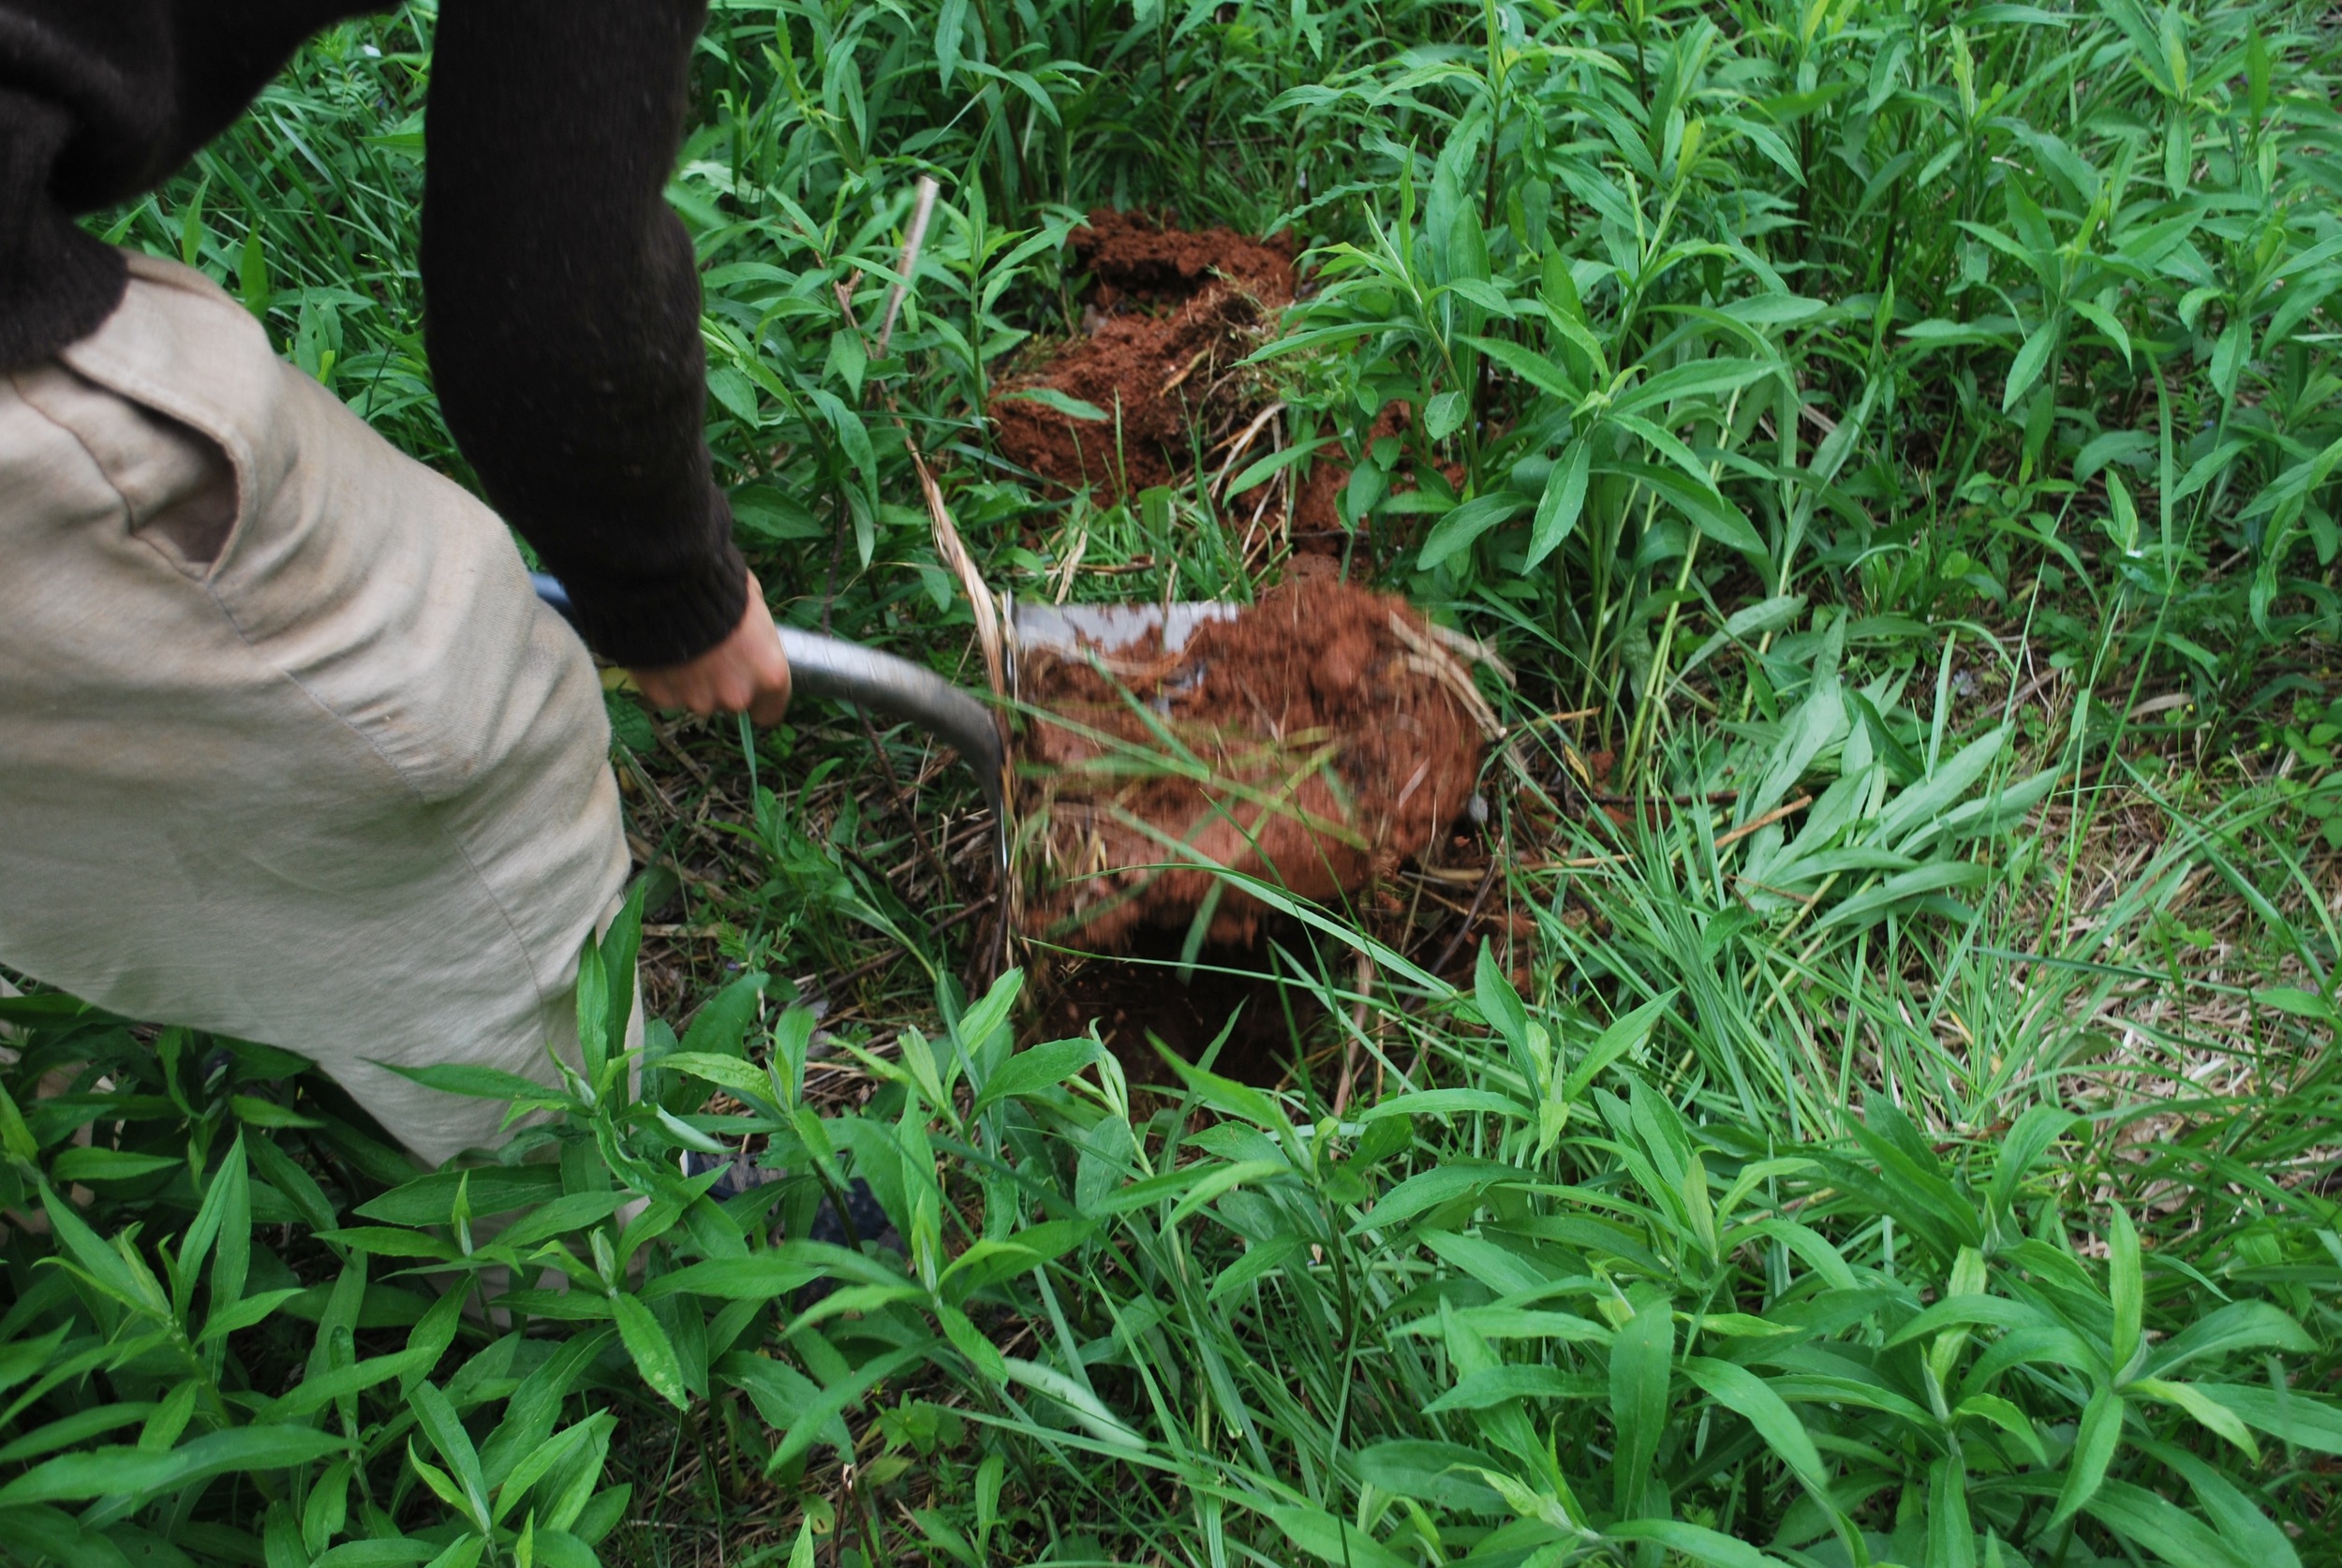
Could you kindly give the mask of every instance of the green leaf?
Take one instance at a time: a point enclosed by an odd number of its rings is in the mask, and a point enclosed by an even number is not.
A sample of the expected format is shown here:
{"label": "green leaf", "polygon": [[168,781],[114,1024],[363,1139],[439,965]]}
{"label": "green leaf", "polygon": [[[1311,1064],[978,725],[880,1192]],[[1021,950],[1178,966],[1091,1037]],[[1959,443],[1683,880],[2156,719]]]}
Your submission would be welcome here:
{"label": "green leaf", "polygon": [[1524,498],[1509,491],[1501,491],[1466,501],[1446,512],[1430,529],[1418,555],[1418,568],[1427,571],[1471,547],[1482,534],[1514,517],[1528,505]]}
{"label": "green leaf", "polygon": [[2023,1447],[2037,1464],[2047,1470],[2050,1462],[2038,1431],[2030,1418],[2010,1400],[1987,1393],[1969,1394],[1953,1412],[1953,1420],[1969,1417],[1987,1421],[2006,1431]]}
{"label": "green leaf", "polygon": [[1496,1463],[1490,1456],[1457,1443],[1416,1440],[1396,1440],[1378,1442],[1356,1453],[1351,1459],[1360,1478],[1386,1493],[1431,1502],[1445,1507],[1475,1511],[1493,1511],[1503,1505],[1503,1500],[1477,1473]]}
{"label": "green leaf", "polygon": [[1465,340],[1530,384],[1569,405],[1575,405],[1584,396],[1584,389],[1572,381],[1562,365],[1518,343],[1482,336],[1470,336]]}
{"label": "green leaf", "polygon": [[1460,1114],[1487,1113],[1519,1118],[1528,1113],[1518,1101],[1491,1090],[1469,1088],[1422,1090],[1396,1095],[1355,1114],[1357,1121],[1368,1126],[1391,1118],[1405,1118],[1419,1115],[1444,1117]]}
{"label": "green leaf", "polygon": [[453,1244],[418,1231],[386,1226],[339,1227],[316,1233],[318,1238],[377,1256],[422,1258],[446,1262],[455,1261],[462,1255]]}
{"label": "green leaf", "polygon": [[1469,399],[1463,392],[1452,390],[1436,394],[1425,406],[1423,427],[1426,437],[1433,442],[1444,441],[1460,428],[1470,414]]}
{"label": "green leaf", "polygon": [[1456,1386],[1423,1407],[1425,1414],[1490,1410],[1521,1399],[1567,1398],[1589,1392],[1588,1377],[1547,1365],[1505,1364],[1469,1373],[1459,1380]]}
{"label": "green leaf", "polygon": [[1989,730],[1934,768],[1925,778],[1900,792],[1880,813],[1878,835],[1879,840],[1904,849],[1918,839],[1952,804],[1967,793],[2006,752],[2014,728],[2004,723]]}
{"label": "green leaf", "polygon": [[[154,1403],[141,1401],[99,1406],[59,1418],[35,1429],[0,1447],[0,1464],[14,1465],[61,1448],[78,1445],[91,1437],[144,1420],[156,1408]],[[53,1347],[54,1338],[46,1341]],[[61,1327],[57,1339],[66,1331]]]}
{"label": "green leaf", "polygon": [[1051,1367],[1015,1357],[1005,1357],[1003,1363],[1009,1380],[1058,1401],[1094,1437],[1109,1445],[1145,1452],[1149,1446],[1144,1438],[1110,1411],[1086,1384]]}
{"label": "green leaf", "polygon": [[1564,1079],[1560,1091],[1573,1104],[1581,1097],[1598,1074],[1621,1058],[1642,1047],[1660,1018],[1668,1013],[1679,992],[1671,988],[1608,1024]]}
{"label": "green leaf", "polygon": [[1696,1561],[1720,1568],[1789,1568],[1783,1561],[1746,1544],[1702,1526],[1669,1520],[1626,1520],[1611,1525],[1606,1534],[1617,1541],[1652,1541]]}
{"label": "green leaf", "polygon": [[1035,1044],[1015,1054],[986,1081],[973,1104],[978,1113],[1003,1100],[1027,1096],[1055,1086],[1084,1070],[1099,1058],[1100,1048],[1095,1041],[1085,1037]]}
{"label": "green leaf", "polygon": [[518,1250],[532,1248],[545,1241],[599,1223],[632,1199],[633,1193],[623,1190],[567,1194],[531,1209],[496,1235],[493,1246]]}
{"label": "green leaf", "polygon": [[1928,1534],[1927,1568],[1976,1568],[1975,1535],[1968,1505],[1965,1471],[1962,1459],[1949,1457],[1935,1460],[1930,1469],[1927,1497]]}
{"label": "green leaf", "polygon": [[622,1341],[649,1387],[678,1409],[688,1408],[689,1399],[678,1357],[670,1339],[647,1308],[638,1297],[622,1293],[611,1297]]}
{"label": "green leaf", "polygon": [[2050,1528],[2053,1530],[2088,1503],[2105,1479],[2107,1469],[2120,1442],[2127,1405],[2111,1388],[2101,1387],[2093,1395],[2082,1416]]}
{"label": "green leaf", "polygon": [[1949,1295],[1920,1312],[1888,1338],[1886,1344],[1891,1347],[1934,1335],[1948,1328],[1984,1324],[2009,1330],[2054,1326],[2056,1321],[2042,1309],[2032,1304],[1980,1293]]}
{"label": "green leaf", "polygon": [[2239,1448],[2255,1466],[2260,1462],[2260,1446],[2239,1416],[2188,1383],[2142,1377],[2125,1384],[2126,1393],[2159,1400],[2184,1410],[2203,1426]]}
{"label": "green leaf", "polygon": [[19,1108],[4,1084],[0,1084],[0,1153],[11,1160],[31,1163],[38,1159],[39,1146],[23,1119]]}
{"label": "green leaf", "polygon": [[53,1232],[96,1288],[130,1309],[156,1317],[167,1313],[169,1306],[153,1278],[141,1264],[135,1266],[127,1256],[97,1236],[71,1206],[61,1199],[46,1182],[40,1188],[40,1198]]}
{"label": "green leaf", "polygon": [[2207,1356],[2221,1356],[2244,1350],[2267,1349],[2304,1354],[2313,1354],[2317,1345],[2291,1317],[2269,1302],[2240,1299],[2215,1309],[2154,1348],[2143,1368],[2152,1376],[2166,1377],[2192,1360]]}
{"label": "green leaf", "polygon": [[2327,1023],[2337,1022],[2335,1006],[2320,994],[2298,987],[2269,987],[2255,992],[2255,998],[2260,1004],[2290,1014]]}
{"label": "green leaf", "polygon": [[1483,1020],[1509,1045],[1519,1049],[1526,1039],[1529,1025],[1525,1008],[1506,974],[1495,960],[1490,944],[1483,939],[1476,955],[1475,973],[1475,1002]]}
{"label": "green leaf", "polygon": [[2301,1390],[2255,1385],[2197,1383],[2193,1386],[2200,1395],[2231,1411],[2251,1427],[2288,1444],[2327,1454],[2342,1456],[2342,1407]]}
{"label": "green leaf", "polygon": [[239,1120],[248,1125],[265,1129],[316,1129],[325,1124],[313,1117],[304,1117],[274,1102],[255,1096],[231,1095],[230,1108]]}
{"label": "green leaf", "polygon": [[1282,1158],[1235,1161],[1223,1164],[1182,1168],[1181,1174],[1190,1177],[1187,1187],[1166,1219],[1166,1227],[1174,1227],[1206,1206],[1238,1187],[1293,1174],[1293,1167]]}
{"label": "green leaf", "polygon": [[1319,437],[1277,450],[1254,461],[1239,471],[1225,486],[1225,494],[1233,497],[1246,495],[1281,472],[1312,454],[1327,444],[1327,438]]}
{"label": "green leaf", "polygon": [[204,1331],[204,1339],[228,1330],[215,1326],[240,1306],[248,1275],[251,1241],[250,1181],[245,1135],[240,1130],[218,1171],[214,1174],[198,1214],[182,1245],[182,1266],[191,1272],[199,1267],[215,1239],[219,1250],[211,1275],[211,1315]]}
{"label": "green leaf", "polygon": [[[1642,462],[1626,462],[1614,467],[1650,489],[1690,521],[1701,533],[1736,551],[1761,557],[1765,553],[1764,540],[1742,512],[1704,478],[1697,481],[1679,472]],[[1642,422],[1635,421],[1646,441],[1654,432]]]}
{"label": "green leaf", "polygon": [[1534,570],[1575,531],[1581,515],[1589,485],[1593,444],[1588,435],[1582,434],[1571,442],[1565,456],[1548,479],[1534,515],[1529,545],[1521,569],[1524,573]]}
{"label": "green leaf", "polygon": [[1622,1517],[1632,1518],[1643,1514],[1643,1496],[1667,1417],[1670,1358],[1673,1345],[1673,1315],[1666,1298],[1653,1297],[1643,1300],[1633,1318],[1618,1328],[1611,1344],[1609,1359],[1609,1405],[1619,1444],[1613,1467],[1616,1509]]}
{"label": "green leaf", "polygon": [[1354,1235],[1371,1230],[1387,1230],[1430,1209],[1480,1193],[1494,1186],[1515,1184],[1525,1179],[1524,1174],[1515,1168],[1480,1161],[1460,1161],[1433,1167],[1410,1177],[1390,1190],[1351,1228]]}
{"label": "green leaf", "polygon": [[1264,1512],[1294,1546],[1312,1559],[1348,1568],[1411,1568],[1410,1561],[1351,1525],[1319,1509],[1303,1506],[1265,1508]]}
{"label": "green leaf", "polygon": [[[473,1545],[470,1559],[460,1558],[452,1546],[443,1554],[430,1543],[405,1537],[395,1537],[352,1542],[330,1548],[317,1557],[309,1568],[409,1568],[416,1564],[430,1564],[432,1568],[452,1560],[468,1567],[478,1560],[483,1543],[478,1535],[462,1538]],[[275,1558],[269,1559],[273,1568]]]}
{"label": "green leaf", "polygon": [[254,223],[249,229],[240,254],[239,279],[243,302],[247,310],[265,326],[273,297],[261,224]]}
{"label": "green leaf", "polygon": [[958,1308],[942,1302],[935,1302],[932,1309],[948,1339],[967,1359],[980,1377],[996,1385],[1005,1383],[1008,1376],[1005,1362],[1000,1352]]}
{"label": "green leaf", "polygon": [[2111,1362],[2119,1380],[2127,1376],[2141,1348],[2143,1304],[2141,1250],[2137,1231],[2120,1204],[2111,1206],[2109,1245],[2109,1286],[2113,1316]]}
{"label": "green leaf", "polygon": [[0,1509],[31,1503],[88,1500],[110,1495],[141,1497],[233,1472],[259,1472],[291,1468],[348,1450],[341,1437],[298,1427],[253,1426],[206,1433],[170,1450],[157,1451],[108,1445],[58,1456],[0,1487]]}
{"label": "green leaf", "polygon": [[2199,1519],[2169,1501],[2141,1487],[2120,1481],[2108,1481],[2087,1507],[2091,1516],[2129,1542],[2149,1550],[2174,1568],[2272,1568],[2266,1561],[2242,1554]]}
{"label": "green leaf", "polygon": [[755,382],[735,365],[719,364],[710,367],[706,375],[706,385],[709,392],[720,406],[753,431],[763,423]]}
{"label": "green leaf", "polygon": [[255,1325],[271,1316],[288,1301],[304,1294],[302,1287],[285,1287],[239,1299],[225,1298],[215,1292],[215,1304],[196,1342],[202,1345]]}
{"label": "green leaf", "polygon": [[[1775,362],[1731,358],[1706,358],[1677,364],[1655,374],[1613,402],[1614,414],[1636,414],[1649,408],[1732,392],[1781,368]],[[1680,422],[1670,414],[1669,423]]]}
{"label": "green leaf", "polygon": [[1008,397],[1031,401],[1069,418],[1087,422],[1104,422],[1113,418],[1107,411],[1092,404],[1072,397],[1059,390],[1048,386],[1032,386],[1015,390],[1003,395]]}
{"label": "green leaf", "polygon": [[76,1146],[61,1152],[51,1166],[52,1179],[62,1183],[133,1180],[183,1166],[186,1162],[183,1157],[148,1155],[97,1146]]}
{"label": "green leaf", "polygon": [[417,1454],[412,1437],[408,1436],[405,1446],[409,1467],[438,1499],[460,1516],[468,1516],[471,1511],[470,1504],[459,1484],[445,1471],[424,1460]]}
{"label": "green leaf", "polygon": [[611,1326],[575,1333],[524,1379],[506,1405],[504,1417],[481,1450],[483,1478],[494,1487],[504,1488],[528,1457],[542,1448],[557,1416],[563,1401],[615,1333]]}
{"label": "green leaf", "polygon": [[557,1089],[508,1072],[468,1064],[436,1064],[416,1068],[382,1063],[390,1072],[429,1088],[447,1093],[496,1101],[538,1099],[554,1100],[564,1098]]}
{"label": "green leaf", "polygon": [[660,1058],[658,1064],[662,1070],[682,1072],[713,1084],[749,1104],[777,1105],[775,1088],[768,1072],[734,1056],[680,1050]]}
{"label": "green leaf", "polygon": [[726,984],[696,1012],[681,1042],[681,1049],[696,1053],[739,1056],[770,977],[763,971],[744,974]]}
{"label": "green leaf", "polygon": [[2004,390],[2003,412],[2010,412],[2041,374],[2057,344],[2060,319],[2053,317],[2036,328],[2027,337],[2015,357]]}
{"label": "green leaf", "polygon": [[408,1394],[408,1406],[416,1415],[418,1425],[464,1489],[467,1515],[476,1527],[486,1531],[490,1524],[486,1500],[487,1489],[475,1448],[458,1415],[445,1395],[428,1381],[419,1381]]}
{"label": "green leaf", "polygon": [[1025,974],[1020,968],[1010,968],[995,981],[985,995],[957,1018],[951,1032],[977,1072],[982,1073],[996,1070],[1013,1045],[1014,1031],[1006,1027],[1023,988]]}
{"label": "green leaf", "polygon": [[1989,1191],[1995,1205],[2004,1211],[2013,1206],[2021,1191],[2023,1181],[2048,1148],[2083,1118],[2055,1105],[2038,1104],[2026,1109],[2000,1142]]}
{"label": "green leaf", "polygon": [[1680,1363],[1686,1376],[1709,1396],[1749,1421],[1771,1449],[1819,1501],[1829,1497],[1829,1475],[1810,1434],[1793,1410],[1760,1379],[1742,1366],[1710,1357],[1691,1356]]}
{"label": "green leaf", "polygon": [[538,1443],[520,1456],[510,1475],[498,1483],[494,1520],[500,1524],[539,1481],[563,1464],[579,1445],[605,1436],[615,1427],[616,1416],[604,1409]]}
{"label": "green leaf", "polygon": [[450,1223],[458,1189],[467,1194],[472,1217],[492,1215],[546,1203],[562,1196],[562,1178],[558,1166],[537,1164],[507,1166],[481,1166],[436,1173],[405,1184],[368,1202],[354,1211],[358,1216],[397,1227]]}

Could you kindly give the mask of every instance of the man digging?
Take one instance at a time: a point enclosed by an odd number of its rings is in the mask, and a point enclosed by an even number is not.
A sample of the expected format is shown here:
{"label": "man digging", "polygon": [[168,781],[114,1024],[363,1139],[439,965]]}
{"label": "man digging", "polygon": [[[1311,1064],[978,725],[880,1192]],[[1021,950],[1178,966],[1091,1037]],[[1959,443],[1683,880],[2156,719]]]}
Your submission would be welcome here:
{"label": "man digging", "polygon": [[118,1013],[270,1043],[306,1055],[428,1163],[496,1141],[502,1105],[430,1092],[376,1064],[478,1063],[553,1082],[548,1047],[576,1057],[571,994],[579,946],[614,911],[629,866],[599,685],[585,643],[534,596],[504,520],[567,582],[585,637],[661,706],[778,720],[791,687],[768,610],[735,549],[704,440],[700,294],[690,243],[661,194],[679,144],[700,0],[444,0],[431,69],[422,255],[428,347],[445,418],[497,510],[391,448],[315,381],[276,358],[253,317],[194,270],[102,245],[74,220],[159,185],[235,118],[311,31],[385,4],[296,0],[227,7],[183,0],[0,0],[0,963]]}

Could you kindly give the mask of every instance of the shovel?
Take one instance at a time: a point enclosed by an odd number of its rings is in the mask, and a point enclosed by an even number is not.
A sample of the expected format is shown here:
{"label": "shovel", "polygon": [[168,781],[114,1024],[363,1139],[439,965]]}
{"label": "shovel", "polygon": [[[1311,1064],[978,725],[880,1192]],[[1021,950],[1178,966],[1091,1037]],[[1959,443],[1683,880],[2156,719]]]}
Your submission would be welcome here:
{"label": "shovel", "polygon": [[[955,749],[973,770],[995,818],[997,852],[1006,864],[1005,748],[994,710],[979,698],[918,664],[849,641],[782,625],[778,637],[791,668],[794,696],[840,701],[913,725]],[[1008,622],[1011,649],[1039,649],[1075,658],[1084,643],[1109,648],[1129,644],[1161,627],[1165,652],[1178,652],[1200,624],[1236,616],[1238,606],[1214,600],[1162,604],[1059,605],[1023,604],[1013,607]],[[535,573],[531,581],[541,599],[567,618],[573,614],[567,590],[551,575]]]}

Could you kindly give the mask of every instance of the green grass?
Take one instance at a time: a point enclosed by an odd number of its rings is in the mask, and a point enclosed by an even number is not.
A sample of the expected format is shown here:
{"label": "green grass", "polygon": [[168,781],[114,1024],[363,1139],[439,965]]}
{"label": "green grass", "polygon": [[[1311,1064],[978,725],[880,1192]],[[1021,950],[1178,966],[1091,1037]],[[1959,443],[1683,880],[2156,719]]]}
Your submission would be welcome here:
{"label": "green grass", "polygon": [[[0,1208],[48,1211],[47,1233],[9,1222],[0,1325],[0,1556],[66,1563],[1463,1563],[2316,1564],[2342,1561],[2335,1020],[2342,954],[2342,652],[2337,651],[2342,159],[2334,20],[2313,6],[1522,6],[718,3],[674,195],[705,261],[710,439],[754,564],[784,614],[975,675],[968,609],[937,556],[891,404],[939,470],[960,530],[995,587],[1041,595],[1082,535],[1081,598],[1252,592],[1240,528],[1192,490],[1107,509],[1047,500],[987,449],[980,409],[1007,354],[1078,328],[1064,234],[1093,205],[1142,205],[1301,240],[1317,282],[1257,366],[1289,406],[1277,437],[1350,463],[1356,569],[1502,649],[1522,673],[1487,782],[1490,865],[1401,879],[1397,909],[1299,910],[1271,961],[1323,1015],[1290,1049],[1321,1064],[1272,1089],[1165,1061],[1149,1096],[1093,1039],[1037,1043],[1014,978],[971,998],[986,843],[969,787],[912,736],[816,712],[768,736],[657,719],[613,695],[633,832],[655,859],[643,943],[655,1061],[637,1102],[608,1055],[504,1165],[462,1177],[416,1172],[334,1091],[273,1052],[106,1019],[53,996],[3,1002]],[[98,228],[206,268],[262,314],[281,347],[413,455],[461,477],[422,361],[413,231],[431,6],[328,34],[185,175]],[[797,1176],[719,1208],[668,1176],[675,1148],[752,1135]],[[824,1188],[869,1181],[908,1255],[799,1241]],[[526,1262],[571,1284],[506,1297],[532,1332],[491,1331],[425,1280]],[[889,353],[868,351],[920,174],[944,193]],[[1586,758],[1607,751],[1612,792],[1692,802],[1622,829],[1587,805]],[[587,968],[588,1012],[634,958],[639,911]],[[1505,917],[1492,946],[1453,942],[1465,906]],[[1418,410],[1401,439],[1366,439],[1392,400]],[[1348,1054],[1361,1093],[1336,1117],[1328,1088]]]}

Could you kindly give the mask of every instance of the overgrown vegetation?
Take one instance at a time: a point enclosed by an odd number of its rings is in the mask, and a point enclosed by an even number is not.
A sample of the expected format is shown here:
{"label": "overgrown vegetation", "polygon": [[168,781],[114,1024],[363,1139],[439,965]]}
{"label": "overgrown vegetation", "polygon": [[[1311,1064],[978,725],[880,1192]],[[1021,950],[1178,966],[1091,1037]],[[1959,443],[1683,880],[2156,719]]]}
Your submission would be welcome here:
{"label": "overgrown vegetation", "polygon": [[[980,409],[1019,345],[1081,330],[1063,238],[1091,205],[1143,206],[1302,240],[1317,282],[1255,365],[1280,395],[1288,474],[1341,461],[1349,565],[1502,648],[1519,669],[1473,853],[1357,910],[1296,909],[1271,960],[1303,1002],[1282,1086],[1164,1059],[1148,1095],[1094,1039],[1034,1040],[1015,972],[972,1001],[964,988],[988,840],[919,737],[813,712],[774,735],[673,725],[612,694],[647,895],[586,965],[590,1070],[491,1168],[423,1174],[281,1052],[109,1020],[53,995],[7,1001],[0,1208],[12,1301],[0,1315],[0,1555],[63,1563],[1342,1563],[2284,1564],[2342,1561],[2335,1014],[2342,965],[2335,465],[2342,462],[2342,155],[2332,16],[2307,5],[1338,6],[718,2],[697,68],[699,117],[673,190],[705,259],[710,436],[756,566],[787,614],[967,671],[968,608],[934,549],[904,437],[919,441],[988,581],[1017,595],[1247,597],[1281,560],[1195,485],[1112,507],[1047,498],[987,451]],[[414,455],[460,475],[421,356],[413,230],[431,6],[324,37],[245,121],[166,191],[99,227],[207,269],[263,315],[284,349]],[[792,1176],[719,1205],[675,1161],[749,1140]],[[867,1181],[903,1249],[808,1239],[819,1201]],[[886,351],[875,338],[919,174],[944,193]],[[640,1094],[612,1050],[639,940],[655,1013]]]}

